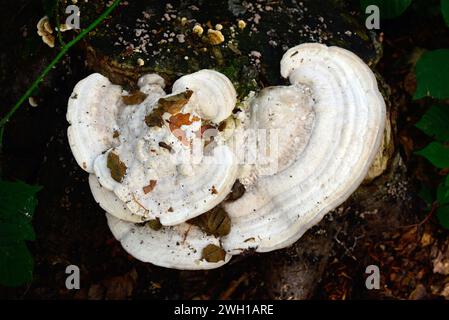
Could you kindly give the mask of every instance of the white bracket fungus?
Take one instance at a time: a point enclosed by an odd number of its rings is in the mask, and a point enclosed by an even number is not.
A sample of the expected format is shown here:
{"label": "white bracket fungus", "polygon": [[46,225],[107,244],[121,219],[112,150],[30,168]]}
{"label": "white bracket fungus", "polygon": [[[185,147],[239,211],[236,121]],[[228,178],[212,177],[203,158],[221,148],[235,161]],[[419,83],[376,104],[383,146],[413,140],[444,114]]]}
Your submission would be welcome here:
{"label": "white bracket fungus", "polygon": [[[298,240],[308,229],[320,221],[325,214],[345,201],[362,182],[379,148],[385,124],[385,103],[378,89],[375,76],[366,64],[354,54],[342,48],[325,46],[320,44],[303,44],[290,49],[285,53],[281,62],[281,75],[289,79],[294,87],[278,88],[271,95],[279,95],[269,100],[263,97],[271,93],[262,92],[251,107],[257,108],[256,118],[265,126],[281,130],[280,141],[287,140],[292,144],[280,144],[279,162],[287,161],[288,166],[280,166],[278,172],[273,175],[258,177],[256,182],[247,189],[243,197],[224,206],[232,221],[231,233],[223,239],[224,249],[235,254],[251,247],[262,253],[286,247]],[[296,121],[268,121],[271,111],[289,114],[293,107],[296,111]],[[296,89],[298,97],[288,100],[285,93]],[[313,113],[313,124],[308,123]],[[298,138],[300,143],[296,144],[294,137]],[[275,119],[283,119],[278,114]],[[307,108],[312,100],[311,109]]]}
{"label": "white bracket fungus", "polygon": [[209,70],[200,70],[198,72],[184,76],[177,80],[173,85],[172,92],[181,92],[187,90],[193,90],[192,101],[192,106],[196,106],[198,109],[191,110],[197,113],[201,118],[217,124],[229,117],[236,104],[236,92],[233,85],[226,76],[218,72]]}
{"label": "white bracket fungus", "polygon": [[[385,124],[385,103],[378,89],[376,78],[367,65],[354,54],[344,49],[316,44],[303,44],[287,50],[281,62],[281,73],[292,85],[265,88],[250,100],[246,124],[234,118],[232,112],[236,103],[236,92],[230,80],[216,71],[203,70],[182,77],[174,83],[171,94],[165,95],[163,78],[153,74],[144,76],[137,82],[141,90],[129,94],[99,74],[94,74],[79,82],[69,100],[67,119],[71,125],[68,130],[69,142],[78,164],[90,174],[89,183],[95,199],[106,212],[110,229],[126,250],[137,259],[164,267],[189,270],[217,268],[228,262],[232,256],[250,248],[262,253],[291,245],[328,212],[344,202],[363,181],[381,143]],[[242,133],[236,127],[254,130],[277,130],[278,144],[263,147],[276,156],[276,170],[267,172],[262,164],[238,163],[237,155],[230,149],[229,138]],[[201,139],[205,128],[222,128],[214,138],[207,143]],[[191,158],[198,136],[204,152],[194,161],[181,161]],[[239,177],[246,191],[238,199],[231,190]],[[242,171],[247,171],[246,177],[239,176]],[[247,139],[244,149],[251,147]]]}
{"label": "white bracket fungus", "polygon": [[[225,134],[220,132],[206,148],[201,137],[205,127],[216,127],[230,116],[236,103],[236,92],[231,82],[224,75],[212,70],[202,70],[196,73],[180,78],[173,86],[173,93],[168,95],[163,91],[164,81],[157,75],[146,75],[138,80],[140,91],[128,93],[99,74],[93,74],[78,83],[69,99],[67,117],[69,123],[68,138],[73,153],[79,165],[90,174],[89,182],[95,199],[104,210],[121,222],[110,224],[123,226],[121,230],[130,230],[130,243],[134,243],[134,230],[141,230],[137,234],[155,239],[150,244],[160,241],[159,246],[166,247],[170,242],[176,252],[163,255],[152,249],[146,250],[130,247],[124,237],[119,237],[129,252],[142,260],[169,267],[190,269],[217,267],[231,258],[219,246],[219,240],[214,236],[203,234],[201,239],[195,239],[204,232],[185,222],[212,209],[222,202],[229,193],[237,177],[238,165],[234,154],[226,144]],[[134,226],[135,223],[141,223],[157,221],[163,225],[162,231],[151,230],[144,226]],[[223,251],[223,260],[207,262]],[[201,154],[195,154],[193,148],[200,142]],[[204,253],[202,252],[208,245],[212,247]],[[173,261],[169,263],[169,255]]]}

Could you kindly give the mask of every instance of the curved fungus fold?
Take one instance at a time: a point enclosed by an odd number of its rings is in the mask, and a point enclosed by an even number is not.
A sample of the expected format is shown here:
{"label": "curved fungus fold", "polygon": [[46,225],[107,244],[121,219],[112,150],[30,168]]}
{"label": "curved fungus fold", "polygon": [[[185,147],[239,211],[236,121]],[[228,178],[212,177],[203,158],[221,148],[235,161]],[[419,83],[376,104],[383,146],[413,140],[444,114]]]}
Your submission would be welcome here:
{"label": "curved fungus fold", "polygon": [[[329,47],[319,44],[304,44],[288,49],[281,61],[281,75],[289,79],[297,93],[305,103],[294,103],[289,105],[288,101],[282,101],[284,88],[279,93],[282,97],[259,101],[260,96],[252,103],[252,108],[257,108],[262,124],[281,131],[280,141],[287,139],[293,143],[292,137],[299,138],[300,143],[291,150],[291,145],[279,143],[279,167],[276,173],[258,177],[241,198],[224,206],[232,222],[230,234],[223,239],[224,248],[229,252],[236,253],[252,248],[259,252],[266,252],[286,247],[298,240],[308,229],[320,221],[324,215],[345,201],[362,182],[380,146],[385,126],[385,104],[377,86],[377,81],[373,73],[365,63],[353,53],[339,47]],[[272,121],[265,125],[271,108],[287,114],[292,107],[297,111],[297,118],[308,119],[313,111],[313,124],[292,120],[287,123]],[[270,100],[280,100],[281,106],[263,106],[271,103]],[[311,102],[310,111],[305,106]]]}
{"label": "curved fungus fold", "polygon": [[[345,201],[365,178],[382,141],[386,118],[385,104],[373,73],[365,63],[349,50],[308,42],[289,49],[281,59],[281,75],[290,80],[290,85],[269,87],[249,96],[243,103],[247,106],[234,114],[237,93],[228,78],[217,71],[203,70],[179,78],[173,85],[171,94],[164,93],[164,79],[154,74],[142,76],[139,81],[140,92],[130,94],[101,75],[93,74],[77,84],[69,101],[67,116],[70,126],[68,130],[69,142],[78,164],[90,174],[89,182],[94,198],[105,211],[110,229],[128,253],[142,261],[169,268],[192,270],[217,268],[228,262],[232,256],[250,249],[265,252],[283,248],[295,242],[327,213]],[[242,162],[237,151],[251,152],[254,147],[268,155],[268,161]],[[250,132],[265,132],[270,138],[268,143],[252,139]],[[236,137],[244,140],[239,150],[233,150],[231,142]],[[207,134],[209,129],[215,133],[211,136]],[[200,154],[194,152],[199,145]]]}
{"label": "curved fungus fold", "polygon": [[213,236],[205,234],[198,227],[185,223],[180,224],[176,226],[164,227],[156,231],[146,224],[135,224],[122,220],[118,219],[107,213],[107,217],[108,225],[115,238],[120,241],[124,249],[131,255],[141,261],[151,263],[162,267],[185,270],[213,269],[222,266],[228,262],[232,256],[221,249],[219,239]]}

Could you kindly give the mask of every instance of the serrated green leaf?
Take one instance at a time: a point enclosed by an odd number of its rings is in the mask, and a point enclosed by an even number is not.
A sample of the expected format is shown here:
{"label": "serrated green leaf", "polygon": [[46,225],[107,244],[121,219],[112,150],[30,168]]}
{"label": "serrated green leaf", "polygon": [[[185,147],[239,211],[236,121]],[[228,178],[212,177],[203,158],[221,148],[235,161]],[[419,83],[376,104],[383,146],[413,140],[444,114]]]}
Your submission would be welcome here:
{"label": "serrated green leaf", "polygon": [[429,108],[429,109],[416,124],[416,127],[422,131],[429,136],[435,138],[439,141],[444,142],[449,141],[449,106],[435,105]]}
{"label": "serrated green leaf", "polygon": [[438,208],[436,214],[439,222],[441,226],[445,228],[445,229],[449,229],[449,206],[446,205]]}
{"label": "serrated green leaf", "polygon": [[441,0],[441,8],[442,14],[446,23],[447,26],[449,26],[449,0]]}
{"label": "serrated green leaf", "polygon": [[423,54],[416,64],[416,72],[417,88],[413,99],[420,99],[427,96],[439,99],[445,99],[449,98],[449,49],[440,49],[438,50],[430,51]]}
{"label": "serrated green leaf", "polygon": [[362,12],[365,12],[366,7],[370,5],[375,5],[379,7],[380,15],[380,19],[389,19],[397,17],[401,15],[411,4],[412,0],[360,0]]}
{"label": "serrated green leaf", "polygon": [[36,193],[42,188],[37,186],[31,186],[22,182],[12,182],[0,180],[0,284],[11,286],[16,286],[31,280],[33,265],[33,261],[25,243],[27,241],[35,239],[35,234],[31,223],[33,214],[37,204]]}
{"label": "serrated green leaf", "polygon": [[0,284],[7,286],[18,286],[23,284],[32,280],[32,275],[34,264],[32,257],[30,254],[26,245],[23,241],[18,241],[20,242],[5,244],[0,242]]}
{"label": "serrated green leaf", "polygon": [[445,168],[449,168],[449,148],[438,142],[432,142],[427,146],[423,149],[416,152],[416,154],[420,155],[424,157],[430,161],[434,166],[441,169]]}
{"label": "serrated green leaf", "polygon": [[446,186],[445,183],[441,183],[438,187],[437,192],[437,200],[440,205],[442,205],[449,204],[449,187]]}

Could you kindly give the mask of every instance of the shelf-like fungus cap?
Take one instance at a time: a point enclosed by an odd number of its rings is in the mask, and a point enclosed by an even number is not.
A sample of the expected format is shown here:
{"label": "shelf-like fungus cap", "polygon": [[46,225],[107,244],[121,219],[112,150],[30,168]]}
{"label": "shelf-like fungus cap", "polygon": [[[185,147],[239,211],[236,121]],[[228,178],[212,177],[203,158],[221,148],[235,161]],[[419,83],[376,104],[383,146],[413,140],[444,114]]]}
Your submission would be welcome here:
{"label": "shelf-like fungus cap", "polygon": [[100,206],[100,207],[111,215],[119,219],[126,221],[138,223],[145,221],[145,218],[139,215],[134,214],[127,208],[126,204],[117,197],[113,192],[106,189],[99,183],[98,178],[93,174],[89,174],[89,185],[93,196],[95,200]]}
{"label": "shelf-like fungus cap", "polygon": [[[120,86],[112,84],[107,78],[98,73],[94,73],[79,82],[75,87],[69,99],[66,117],[70,125],[67,133],[70,146],[73,154],[79,166],[89,173],[93,173],[93,168],[94,160],[100,155],[112,147],[117,146],[119,142],[118,136],[120,132],[118,120],[125,106],[123,96],[127,94]],[[145,88],[149,103],[165,94],[163,90],[164,82],[160,76],[153,74],[141,77],[138,84]]]}
{"label": "shelf-like fungus cap", "polygon": [[89,178],[90,187],[95,199],[106,212],[108,224],[115,238],[120,241],[126,251],[137,259],[163,267],[188,270],[209,269],[220,267],[229,261],[231,256],[222,249],[218,236],[206,233],[197,226],[192,224],[184,223],[171,227],[163,227],[158,219],[143,222],[140,216],[133,214],[126,206],[113,192],[106,189],[100,185],[95,175],[91,174]]}
{"label": "shelf-like fungus cap", "polygon": [[115,238],[120,241],[124,249],[131,255],[137,259],[144,262],[148,262],[158,266],[175,269],[188,270],[192,270],[211,269],[220,267],[229,262],[232,256],[224,251],[221,247],[219,239],[213,235],[209,235],[200,230],[200,228],[191,224],[183,223],[176,226],[167,227],[161,226],[157,220],[152,220],[145,223],[138,224],[118,219],[110,214],[106,213],[108,225]]}
{"label": "shelf-like fungus cap", "polygon": [[[224,75],[212,70],[203,70],[183,77],[174,83],[171,94],[165,95],[163,79],[156,75],[146,75],[139,80],[140,91],[129,94],[100,75],[94,74],[81,81],[70,98],[67,118],[71,125],[68,131],[70,146],[79,165],[90,174],[89,183],[95,199],[106,212],[109,228],[128,253],[142,261],[169,268],[191,270],[217,268],[228,262],[232,255],[250,249],[262,252],[283,248],[295,242],[307,230],[320,221],[325,214],[345,201],[364,179],[380,146],[385,124],[385,103],[378,89],[376,78],[367,65],[354,54],[344,49],[316,44],[303,44],[288,50],[281,61],[281,73],[292,85],[266,88],[242,103],[250,108],[234,118],[232,114],[236,101],[236,94],[231,82]],[[244,142],[243,151],[262,151],[269,158],[239,167],[236,154],[230,148],[230,140],[241,134]],[[206,128],[217,128],[218,133],[208,142],[196,162],[178,162],[190,158],[198,140],[203,148],[206,144],[202,136]],[[250,139],[251,131],[262,131],[270,137],[263,142]],[[238,177],[240,181],[238,192],[230,192]]]}
{"label": "shelf-like fungus cap", "polygon": [[[236,100],[235,91],[230,81],[223,74],[210,70],[203,70],[180,78],[175,84],[172,94],[159,98],[150,105],[139,105],[123,112],[118,120],[120,133],[120,144],[95,159],[94,170],[102,186],[114,192],[133,214],[143,217],[144,220],[159,219],[162,225],[170,226],[182,223],[207,211],[219,204],[229,193],[237,175],[238,165],[233,152],[226,144],[224,139],[217,138],[205,150],[203,140],[201,136],[207,124],[230,116]],[[216,115],[205,119],[200,116],[207,113]]]}
{"label": "shelf-like fungus cap", "polygon": [[236,99],[237,95],[234,87],[228,78],[224,75],[216,71],[207,69],[204,69],[197,72],[182,77],[173,84],[172,92],[181,92],[187,90],[192,90],[193,94],[191,98],[193,102],[197,107],[196,111],[201,118],[215,123],[219,123],[229,117],[236,104]]}
{"label": "shelf-like fungus cap", "polygon": [[[214,70],[202,70],[180,78],[174,88],[174,93],[165,96],[163,79],[155,74],[142,76],[138,82],[140,90],[129,94],[99,74],[93,74],[78,83],[69,101],[67,118],[71,125],[67,131],[72,151],[80,166],[90,173],[94,173],[97,179],[90,177],[93,196],[104,209],[119,218],[133,222],[157,219],[164,225],[175,225],[186,221],[211,209],[225,199],[235,181],[238,170],[238,164],[232,151],[226,144],[225,134],[217,130],[216,138],[205,149],[205,142],[202,138],[205,128],[217,126],[230,116],[236,101],[236,93],[230,80]],[[105,195],[102,188],[115,194],[122,203],[111,203],[111,198]]]}
{"label": "shelf-like fungus cap", "polygon": [[230,234],[222,240],[225,249],[234,254],[250,248],[263,252],[279,249],[290,245],[300,238],[304,232],[321,220],[325,214],[345,201],[362,182],[379,148],[385,124],[385,103],[378,89],[376,78],[368,66],[354,54],[344,49],[316,44],[303,44],[287,50],[281,62],[281,75],[291,81],[292,87],[265,88],[252,103],[252,117],[251,122],[266,129],[278,130],[279,139],[278,148],[279,157],[277,171],[262,175],[256,164],[253,169],[254,173],[244,195],[236,201],[226,203],[225,208],[232,222]]}
{"label": "shelf-like fungus cap", "polygon": [[114,131],[118,129],[117,119],[119,111],[119,104],[122,94],[122,90],[120,86],[114,85],[105,77],[100,74],[95,73],[80,81],[75,87],[68,101],[67,120],[70,124],[68,131],[68,139],[73,154],[79,166],[88,172],[93,172],[93,164],[95,159],[103,152],[107,150],[116,143],[114,137]]}

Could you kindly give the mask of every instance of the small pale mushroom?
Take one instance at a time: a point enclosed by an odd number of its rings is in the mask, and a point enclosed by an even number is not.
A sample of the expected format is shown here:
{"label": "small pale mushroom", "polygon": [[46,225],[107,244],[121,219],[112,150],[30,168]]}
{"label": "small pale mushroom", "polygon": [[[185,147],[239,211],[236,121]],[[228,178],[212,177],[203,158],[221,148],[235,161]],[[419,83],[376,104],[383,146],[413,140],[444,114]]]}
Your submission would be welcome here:
{"label": "small pale mushroom", "polygon": [[197,24],[193,27],[192,31],[199,36],[201,36],[203,34],[204,30],[201,25]]}
{"label": "small pale mushroom", "polygon": [[49,47],[53,48],[55,44],[55,38],[53,34],[53,30],[50,24],[49,19],[47,16],[45,16],[39,20],[36,27],[37,29],[37,34],[42,37],[43,42],[49,46]]}
{"label": "small pale mushroom", "polygon": [[212,29],[208,29],[208,37],[209,43],[213,45],[217,45],[223,43],[225,40],[224,36],[221,31]]}
{"label": "small pale mushroom", "polygon": [[303,44],[287,50],[281,62],[281,74],[293,84],[289,87],[265,88],[252,103],[252,122],[264,129],[279,129],[278,167],[276,172],[263,173],[256,164],[245,194],[239,199],[224,205],[232,222],[231,233],[222,240],[224,248],[235,255],[246,249],[252,248],[259,252],[271,251],[289,246],[300,238],[304,232],[321,220],[323,216],[346,200],[364,179],[381,143],[385,122],[385,104],[373,73],[365,63],[354,54],[342,48],[325,46],[320,44]]}
{"label": "small pale mushroom", "polygon": [[196,111],[200,117],[218,124],[230,116],[236,104],[236,97],[237,95],[234,87],[228,78],[224,75],[216,71],[205,69],[182,77],[173,84],[172,92],[181,92],[188,89],[193,91],[192,101],[199,107]]}

